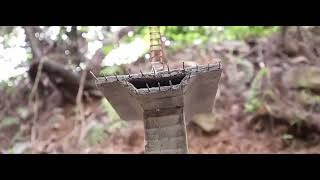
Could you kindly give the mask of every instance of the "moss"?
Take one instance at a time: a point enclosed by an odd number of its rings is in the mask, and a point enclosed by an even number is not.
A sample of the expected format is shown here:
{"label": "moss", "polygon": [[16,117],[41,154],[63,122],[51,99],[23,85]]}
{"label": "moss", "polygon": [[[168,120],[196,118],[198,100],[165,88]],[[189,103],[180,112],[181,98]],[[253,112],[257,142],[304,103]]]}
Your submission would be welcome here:
{"label": "moss", "polygon": [[117,112],[115,110],[112,106],[107,99],[104,98],[101,102],[101,107],[102,105],[103,110],[108,116],[109,117],[113,120],[119,120],[121,119]]}
{"label": "moss", "polygon": [[14,125],[20,124],[19,123],[19,119],[15,117],[9,116],[1,120],[0,125],[0,129]]}
{"label": "moss", "polygon": [[108,75],[120,74],[124,74],[125,70],[124,72],[124,67],[121,65],[115,65],[113,66],[107,66],[103,68],[100,72],[100,74],[101,76]]}
{"label": "moss", "polygon": [[105,128],[102,124],[98,124],[96,125],[89,130],[87,137],[87,139],[90,145],[94,145],[102,143],[103,141],[107,136],[107,134],[105,132]]}
{"label": "moss", "polygon": [[262,68],[257,74],[252,83],[251,86],[249,94],[249,96],[245,105],[245,111],[248,112],[254,112],[258,110],[263,104],[263,102],[262,97],[259,97],[260,86],[261,86],[262,79],[267,73],[268,72],[266,68]]}

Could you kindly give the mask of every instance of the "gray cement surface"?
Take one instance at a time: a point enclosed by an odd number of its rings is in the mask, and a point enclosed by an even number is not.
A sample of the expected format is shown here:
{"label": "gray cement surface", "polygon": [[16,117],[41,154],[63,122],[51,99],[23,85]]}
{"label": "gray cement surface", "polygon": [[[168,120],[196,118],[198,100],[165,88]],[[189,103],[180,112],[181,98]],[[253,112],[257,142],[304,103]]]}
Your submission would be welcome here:
{"label": "gray cement surface", "polygon": [[187,139],[185,127],[191,121],[195,114],[208,114],[212,113],[215,98],[222,70],[222,64],[218,63],[205,66],[199,66],[173,70],[156,72],[127,75],[119,75],[115,76],[99,77],[95,84],[101,91],[123,120],[144,120],[145,130],[145,147],[146,153],[188,153]]}

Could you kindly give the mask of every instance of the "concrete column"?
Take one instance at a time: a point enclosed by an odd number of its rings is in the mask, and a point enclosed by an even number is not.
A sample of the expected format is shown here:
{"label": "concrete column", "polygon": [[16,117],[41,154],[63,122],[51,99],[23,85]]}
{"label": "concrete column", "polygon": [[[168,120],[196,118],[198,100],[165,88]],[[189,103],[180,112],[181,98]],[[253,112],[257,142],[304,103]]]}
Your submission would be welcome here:
{"label": "concrete column", "polygon": [[173,108],[148,110],[144,112],[145,141],[145,154],[187,154],[188,152],[187,137],[185,127],[184,115],[182,106],[177,108]]}
{"label": "concrete column", "polygon": [[194,115],[211,113],[214,103],[216,93],[222,70],[222,65],[219,63],[213,65],[190,67],[192,68],[184,68],[176,70],[145,73],[129,75],[101,77],[96,82],[97,87],[102,91],[104,95],[119,114],[122,119],[127,120],[143,120],[145,129],[145,153],[150,154],[184,154],[188,153],[188,145],[187,140],[186,125],[193,119]]}

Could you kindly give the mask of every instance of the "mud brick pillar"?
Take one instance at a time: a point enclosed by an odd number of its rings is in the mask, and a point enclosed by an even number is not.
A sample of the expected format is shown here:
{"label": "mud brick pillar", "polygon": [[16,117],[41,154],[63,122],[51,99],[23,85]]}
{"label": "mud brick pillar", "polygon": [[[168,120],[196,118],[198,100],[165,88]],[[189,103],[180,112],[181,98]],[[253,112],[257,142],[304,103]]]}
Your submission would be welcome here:
{"label": "mud brick pillar", "polygon": [[188,154],[188,148],[186,126],[193,118],[196,114],[207,114],[212,112],[215,97],[222,70],[222,65],[219,63],[209,65],[183,68],[174,70],[126,75],[101,77],[97,78],[96,84],[123,120],[143,120],[145,132],[145,154]]}

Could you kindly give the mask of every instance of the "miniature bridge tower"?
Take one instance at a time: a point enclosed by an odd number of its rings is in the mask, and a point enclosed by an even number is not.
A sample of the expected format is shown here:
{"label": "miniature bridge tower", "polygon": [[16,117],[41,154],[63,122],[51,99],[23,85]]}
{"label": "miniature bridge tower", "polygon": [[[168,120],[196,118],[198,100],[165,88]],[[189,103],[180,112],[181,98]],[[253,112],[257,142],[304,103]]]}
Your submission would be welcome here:
{"label": "miniature bridge tower", "polygon": [[196,114],[207,114],[212,113],[215,98],[222,70],[222,66],[220,62],[215,64],[202,65],[198,65],[194,67],[185,67],[183,62],[180,69],[174,69],[170,70],[164,54],[160,31],[160,27],[150,27],[150,48],[152,68],[151,72],[142,72],[138,74],[120,75],[102,77],[98,77],[96,81],[97,86],[118,113],[121,118],[125,120],[143,120],[145,133],[145,154],[188,154],[188,143],[187,139],[186,126]]}

